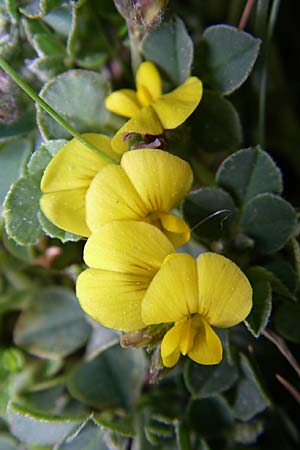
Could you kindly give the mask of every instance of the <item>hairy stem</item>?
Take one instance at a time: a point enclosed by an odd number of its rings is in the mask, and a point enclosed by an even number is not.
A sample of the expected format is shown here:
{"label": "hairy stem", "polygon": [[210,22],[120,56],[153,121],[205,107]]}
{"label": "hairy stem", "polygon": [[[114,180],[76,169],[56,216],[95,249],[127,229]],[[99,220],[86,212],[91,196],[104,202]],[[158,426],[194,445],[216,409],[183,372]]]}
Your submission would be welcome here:
{"label": "hairy stem", "polygon": [[89,142],[59,114],[44,100],[27,84],[7,62],[0,58],[0,66],[16,83],[21,89],[25,92],[37,103],[59,124],[75,138],[79,141],[84,145],[101,157],[110,163],[115,164],[119,163]]}

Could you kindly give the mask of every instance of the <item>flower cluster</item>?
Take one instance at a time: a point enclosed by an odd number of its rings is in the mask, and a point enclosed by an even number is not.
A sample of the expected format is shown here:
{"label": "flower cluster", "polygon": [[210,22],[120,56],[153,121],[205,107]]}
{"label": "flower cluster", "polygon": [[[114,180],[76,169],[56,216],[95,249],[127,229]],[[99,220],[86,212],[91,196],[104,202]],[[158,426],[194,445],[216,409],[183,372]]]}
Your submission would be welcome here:
{"label": "flower cluster", "polygon": [[115,160],[117,164],[111,164],[75,139],[66,144],[52,159],[46,170],[41,183],[42,196],[41,207],[48,219],[62,229],[88,238],[84,251],[84,259],[88,268],[79,275],[77,283],[77,295],[80,303],[85,312],[104,326],[124,331],[136,331],[155,324],[168,324],[161,345],[162,360],[166,367],[174,366],[182,353],[200,364],[218,364],[222,358],[222,346],[218,336],[212,327],[230,327],[242,321],[248,314],[252,305],[252,290],[249,282],[238,266],[223,256],[211,253],[203,253],[196,259],[189,255],[176,253],[176,249],[190,240],[190,228],[173,210],[182,201],[192,185],[192,170],[187,162],[163,150],[147,148],[130,149],[124,134],[137,133],[143,137],[160,136],[167,129],[174,129],[184,122],[197,106],[202,97],[202,83],[195,77],[190,77],[178,88],[167,94],[162,94],[162,82],[157,68],[150,62],[145,62],[139,68],[136,79],[137,91],[125,89],[112,93],[105,101],[108,109],[129,119],[113,138],[97,134],[85,134],[85,139]]}

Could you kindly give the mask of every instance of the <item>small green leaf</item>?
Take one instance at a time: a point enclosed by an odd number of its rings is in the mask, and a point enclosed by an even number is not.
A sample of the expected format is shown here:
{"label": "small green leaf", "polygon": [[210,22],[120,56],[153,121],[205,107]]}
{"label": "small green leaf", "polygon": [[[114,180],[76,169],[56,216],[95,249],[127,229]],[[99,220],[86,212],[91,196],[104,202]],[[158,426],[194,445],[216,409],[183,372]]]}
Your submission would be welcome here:
{"label": "small green leaf", "polygon": [[143,43],[143,52],[146,59],[154,62],[162,72],[167,75],[171,82],[176,86],[184,82],[190,74],[192,62],[193,62],[193,44],[191,39],[188,34],[184,24],[180,18],[176,17],[168,22],[163,23],[153,31],[149,33]]}
{"label": "small green leaf", "polygon": [[202,69],[203,79],[214,89],[225,95],[228,95],[240,87],[248,77],[252,70],[258,55],[261,41],[253,37],[249,34],[236,28],[226,25],[216,25],[206,29],[203,35],[203,42]]}
{"label": "small green leaf", "polygon": [[196,144],[202,150],[209,152],[217,152],[237,150],[242,141],[242,128],[238,113],[232,104],[215,91],[204,90],[203,98],[191,118],[192,130],[192,134]]}
{"label": "small green leaf", "polygon": [[263,389],[251,364],[245,355],[241,354],[241,364],[242,376],[238,384],[237,393],[234,404],[234,412],[236,418],[243,421],[247,421],[253,418],[257,414],[263,411],[270,405],[270,401]]}
{"label": "small green leaf", "polygon": [[[110,92],[110,87],[108,83],[100,73],[84,70],[70,70],[59,75],[47,83],[42,90],[40,94],[42,98],[46,101],[66,120],[79,132],[91,132],[95,133],[109,131],[112,118],[112,114],[104,107],[104,99]],[[39,128],[43,136],[47,139],[51,139],[64,138],[69,139],[70,135],[45,112],[39,106],[37,116]]]}
{"label": "small green leaf", "polygon": [[70,391],[73,396],[84,403],[102,409],[117,406],[122,406],[129,409],[136,401],[140,393],[141,388],[144,382],[146,366],[144,354],[141,349],[123,349],[118,346],[115,346],[101,353],[96,359],[80,365],[70,374],[68,385]]}
{"label": "small green leaf", "polygon": [[66,356],[78,349],[87,341],[90,333],[90,327],[85,318],[83,313],[73,292],[61,287],[49,287],[42,290],[37,294],[36,299],[32,307],[21,313],[14,330],[14,337],[16,344],[24,348],[31,353],[43,358],[58,359]]}
{"label": "small green leaf", "polygon": [[201,238],[215,239],[225,235],[228,228],[227,227],[232,221],[236,212],[236,209],[233,201],[230,195],[224,190],[216,188],[201,188],[188,194],[183,204],[183,213],[186,221],[194,233]]}
{"label": "small green leaf", "polygon": [[21,177],[23,168],[31,151],[31,145],[29,140],[23,139],[16,139],[0,147],[0,213],[1,213],[3,202],[8,191],[13,183]]}
{"label": "small green leaf", "polygon": [[25,407],[12,402],[10,402],[7,410],[9,424],[13,434],[24,443],[44,445],[51,445],[59,443],[77,429],[84,419],[85,418],[75,418],[52,416],[50,415],[37,413]]}
{"label": "small green leaf", "polygon": [[267,153],[258,147],[254,147],[240,150],[227,158],[220,166],[216,176],[216,180],[219,186],[230,192],[239,203],[245,202],[259,194],[268,192],[277,194],[281,193],[283,188],[282,183],[282,175],[275,163]]}
{"label": "small green leaf", "polygon": [[35,244],[40,240],[44,233],[40,226],[37,215],[39,210],[39,200],[41,195],[40,190],[40,181],[42,173],[38,172],[33,175],[30,175],[19,180],[13,185],[6,199],[4,206],[4,214],[6,225],[7,234],[18,243],[22,245],[30,245]]}
{"label": "small green leaf", "polygon": [[221,364],[213,366],[205,366],[196,364],[189,360],[185,366],[184,373],[184,377],[185,383],[193,398],[205,398],[222,392],[228,389],[236,382],[238,375],[237,368],[233,365],[228,363],[228,361],[224,358]]}
{"label": "small green leaf", "polygon": [[263,332],[267,325],[269,320],[272,308],[272,292],[271,285],[269,281],[261,280],[252,280],[250,279],[253,290],[253,305],[252,309],[245,322],[250,332],[256,337],[257,337]]}
{"label": "small green leaf", "polygon": [[246,204],[242,215],[240,224],[243,231],[255,240],[258,250],[264,253],[273,253],[280,250],[288,241],[292,237],[295,232],[297,221],[297,217],[296,212],[292,206],[286,201],[280,197],[273,194],[265,193],[267,194],[260,194],[253,198]]}
{"label": "small green leaf", "polygon": [[300,317],[300,303],[294,303],[282,302],[279,306],[274,316],[274,323],[277,331],[285,338],[293,342],[300,343],[300,329],[299,325]]}

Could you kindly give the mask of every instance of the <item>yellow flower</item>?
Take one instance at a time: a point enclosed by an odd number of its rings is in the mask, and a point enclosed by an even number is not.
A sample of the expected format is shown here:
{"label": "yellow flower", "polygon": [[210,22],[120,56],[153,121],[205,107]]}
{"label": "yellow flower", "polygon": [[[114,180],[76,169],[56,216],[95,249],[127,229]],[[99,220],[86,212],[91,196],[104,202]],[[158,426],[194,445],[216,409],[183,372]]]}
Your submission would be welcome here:
{"label": "yellow flower", "polygon": [[141,314],[141,302],[150,283],[155,274],[160,268],[166,256],[174,252],[174,248],[165,235],[155,227],[144,222],[126,221],[120,221],[104,225],[95,233],[90,236],[85,246],[84,253],[84,260],[90,268],[81,273],[77,280],[77,296],[84,311],[98,322],[107,327],[125,331],[137,330],[145,327]]}
{"label": "yellow flower", "polygon": [[200,102],[202,95],[202,82],[196,77],[190,77],[181,85],[169,93],[165,94],[162,93],[162,83],[160,75],[156,67],[152,62],[146,61],[140,65],[136,77],[136,85],[137,91],[127,89],[123,89],[114,92],[106,98],[105,105],[110,111],[130,119],[117,133],[112,140],[112,146],[117,153],[124,153],[127,149],[127,145],[123,140],[124,133],[133,132],[141,134],[147,134],[156,136],[162,134],[164,129],[172,129],[176,128],[184,122],[192,113]]}
{"label": "yellow flower", "polygon": [[[40,203],[41,208],[46,217],[57,226],[67,231],[83,236],[90,236],[90,231],[86,223],[85,200],[86,193],[92,180],[100,170],[109,164],[108,162],[99,156],[87,147],[82,144],[76,139],[72,139],[53,157],[46,169],[41,182],[41,190],[43,194]],[[111,140],[106,136],[99,134],[84,134],[83,137],[110,156],[116,159],[116,156],[111,148]]]}
{"label": "yellow flower", "polygon": [[229,327],[237,324],[246,318],[252,306],[252,289],[248,280],[236,264],[223,256],[211,253],[204,253],[196,260],[187,254],[175,254],[168,256],[162,266],[153,279],[142,301],[142,317],[145,324],[175,323],[173,327],[165,334],[161,346],[161,353],[164,365],[168,367],[174,366],[179,359],[180,354],[187,355],[196,362],[202,364],[218,364],[222,358],[222,346],[219,338],[210,326]]}
{"label": "yellow flower", "polygon": [[97,231],[103,224],[115,221],[130,220],[143,221],[153,224],[163,231],[176,247],[185,244],[190,238],[190,229],[179,217],[169,213],[184,197],[192,185],[192,172],[189,164],[177,157],[161,150],[144,149],[128,151],[122,157],[120,166],[110,165],[103,168],[95,177],[91,183],[86,196],[86,218],[89,229],[93,232]]}

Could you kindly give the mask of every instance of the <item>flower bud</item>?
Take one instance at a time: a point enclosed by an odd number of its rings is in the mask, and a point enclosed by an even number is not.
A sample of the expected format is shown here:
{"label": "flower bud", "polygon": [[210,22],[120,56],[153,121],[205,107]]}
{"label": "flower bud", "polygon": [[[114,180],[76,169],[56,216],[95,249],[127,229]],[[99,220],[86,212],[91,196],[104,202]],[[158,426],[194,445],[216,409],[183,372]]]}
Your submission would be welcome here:
{"label": "flower bud", "polygon": [[161,17],[165,7],[167,3],[167,0],[114,0],[116,6],[121,15],[125,18],[126,21],[131,23],[133,22],[137,25],[142,26],[147,28],[152,26],[159,21]]}

